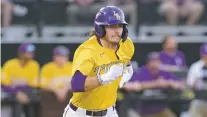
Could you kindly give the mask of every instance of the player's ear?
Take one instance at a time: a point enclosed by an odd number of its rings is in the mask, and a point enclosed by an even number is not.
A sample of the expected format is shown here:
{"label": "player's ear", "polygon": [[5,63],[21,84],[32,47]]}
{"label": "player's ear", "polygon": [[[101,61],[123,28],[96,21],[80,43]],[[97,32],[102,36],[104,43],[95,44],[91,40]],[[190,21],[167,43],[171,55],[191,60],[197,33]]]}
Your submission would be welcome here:
{"label": "player's ear", "polygon": [[97,37],[101,38],[104,37],[106,32],[104,26],[100,25],[95,25],[95,29]]}

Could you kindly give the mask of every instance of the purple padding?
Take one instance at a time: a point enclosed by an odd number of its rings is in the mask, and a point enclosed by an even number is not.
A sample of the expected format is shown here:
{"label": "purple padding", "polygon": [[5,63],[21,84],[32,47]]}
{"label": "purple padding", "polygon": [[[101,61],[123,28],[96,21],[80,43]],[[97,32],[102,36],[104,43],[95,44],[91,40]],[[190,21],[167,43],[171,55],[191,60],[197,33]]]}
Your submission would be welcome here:
{"label": "purple padding", "polygon": [[83,75],[80,71],[76,71],[72,78],[71,83],[71,87],[73,92],[85,92],[84,88],[85,82],[87,76]]}
{"label": "purple padding", "polygon": [[10,86],[1,84],[1,89],[2,87],[3,91],[8,92],[14,94],[16,94],[18,90],[17,88],[14,88]]}
{"label": "purple padding", "polygon": [[31,92],[31,87],[30,87],[27,85],[22,85],[14,87],[12,87],[7,85],[3,85],[2,83],[1,87],[3,90],[4,91],[10,93],[15,94],[19,91],[27,92]]}

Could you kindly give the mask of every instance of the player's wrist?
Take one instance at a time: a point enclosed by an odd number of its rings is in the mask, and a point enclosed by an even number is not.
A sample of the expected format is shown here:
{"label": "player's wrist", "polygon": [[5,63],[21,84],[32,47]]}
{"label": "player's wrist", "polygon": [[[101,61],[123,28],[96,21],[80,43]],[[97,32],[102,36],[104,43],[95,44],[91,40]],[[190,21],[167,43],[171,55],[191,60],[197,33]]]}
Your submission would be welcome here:
{"label": "player's wrist", "polygon": [[97,78],[97,82],[101,85],[103,84],[103,82],[101,78],[101,75],[97,75],[96,78]]}

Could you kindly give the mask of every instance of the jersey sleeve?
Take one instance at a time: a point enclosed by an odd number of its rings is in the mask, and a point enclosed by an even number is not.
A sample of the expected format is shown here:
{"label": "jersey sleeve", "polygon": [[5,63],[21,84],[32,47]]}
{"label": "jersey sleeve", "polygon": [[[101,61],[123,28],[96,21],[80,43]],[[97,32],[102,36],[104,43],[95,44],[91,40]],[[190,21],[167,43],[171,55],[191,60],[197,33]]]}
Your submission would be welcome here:
{"label": "jersey sleeve", "polygon": [[129,56],[131,60],[134,54],[135,50],[135,49],[133,41],[128,37],[128,39],[126,41],[129,43],[127,44],[129,49],[128,48],[129,52]]}
{"label": "jersey sleeve", "polygon": [[76,71],[80,71],[82,74],[87,76],[91,73],[94,66],[94,61],[91,54],[91,50],[87,49],[83,49],[81,50],[77,50],[74,57],[73,61],[72,74],[73,76]]}
{"label": "jersey sleeve", "polygon": [[128,37],[125,42],[121,44],[121,50],[119,51],[118,49],[118,53],[121,57],[122,56],[124,62],[129,63],[132,58],[134,54],[135,49],[134,46],[134,45],[131,39]]}
{"label": "jersey sleeve", "polygon": [[40,73],[40,87],[44,88],[48,86],[49,84],[49,80],[51,77],[51,73],[50,75],[51,70],[47,64],[43,66]]}
{"label": "jersey sleeve", "polygon": [[29,85],[33,87],[39,87],[40,84],[39,83],[40,79],[39,78],[40,67],[39,63],[35,61],[32,65],[33,65],[32,70],[30,70],[30,76],[31,80],[29,80]]}
{"label": "jersey sleeve", "polygon": [[6,85],[11,85],[11,76],[12,72],[11,71],[12,67],[9,61],[7,61],[4,65],[2,69],[2,73],[3,77],[1,77],[1,84]]}

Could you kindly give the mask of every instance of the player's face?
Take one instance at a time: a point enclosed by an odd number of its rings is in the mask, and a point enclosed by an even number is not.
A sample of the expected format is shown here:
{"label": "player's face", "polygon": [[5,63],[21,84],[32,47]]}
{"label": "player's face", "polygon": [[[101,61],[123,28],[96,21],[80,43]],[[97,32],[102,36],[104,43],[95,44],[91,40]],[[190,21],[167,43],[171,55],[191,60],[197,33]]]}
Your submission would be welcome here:
{"label": "player's face", "polygon": [[117,24],[113,25],[105,26],[105,32],[106,30],[105,39],[107,39],[107,41],[113,44],[118,44],[121,39],[122,34],[123,30],[123,25],[121,24]]}
{"label": "player's face", "polygon": [[24,58],[28,60],[33,59],[34,55],[34,53],[32,52],[25,52],[24,54]]}
{"label": "player's face", "polygon": [[169,38],[165,44],[166,45],[164,45],[166,49],[171,50],[175,50],[177,48],[177,44],[176,40],[173,39],[173,37],[169,37]]}
{"label": "player's face", "polygon": [[55,63],[60,64],[64,64],[68,61],[68,57],[59,55],[55,55],[57,56],[54,56],[54,59]]}
{"label": "player's face", "polygon": [[207,55],[202,55],[203,62],[204,61],[207,65]]}

